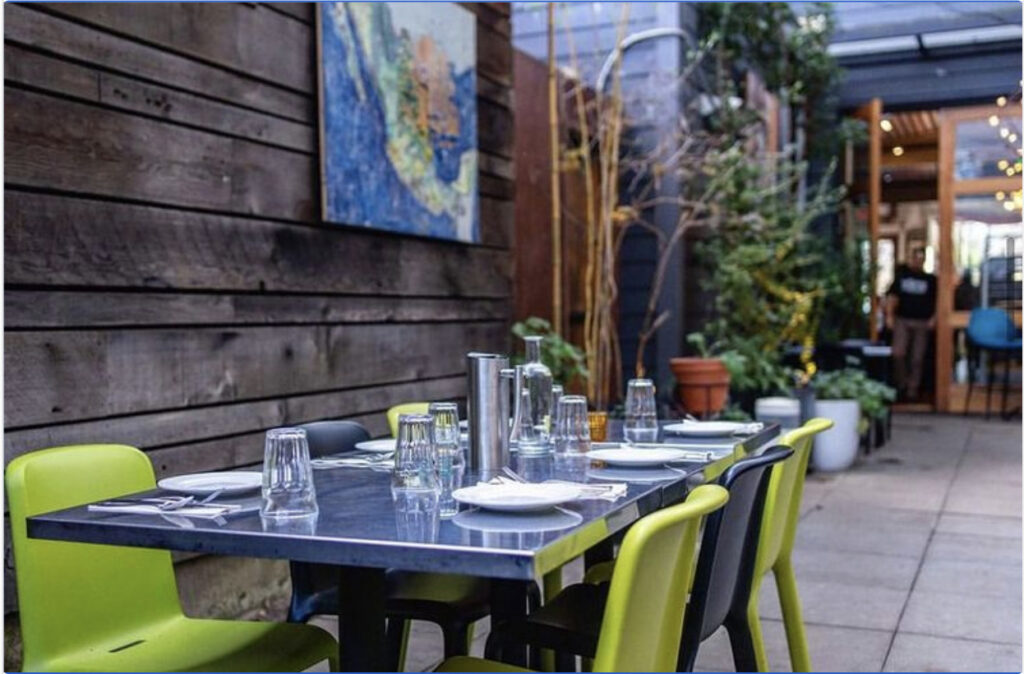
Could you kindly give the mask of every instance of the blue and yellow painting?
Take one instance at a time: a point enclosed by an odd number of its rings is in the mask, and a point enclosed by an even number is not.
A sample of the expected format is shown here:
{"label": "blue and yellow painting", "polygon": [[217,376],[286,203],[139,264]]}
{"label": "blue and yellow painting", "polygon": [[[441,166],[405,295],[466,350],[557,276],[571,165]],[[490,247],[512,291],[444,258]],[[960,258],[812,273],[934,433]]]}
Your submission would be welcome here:
{"label": "blue and yellow painting", "polygon": [[476,113],[476,17],[454,3],[337,2],[319,4],[324,217],[326,221],[471,242],[479,241],[477,124]]}

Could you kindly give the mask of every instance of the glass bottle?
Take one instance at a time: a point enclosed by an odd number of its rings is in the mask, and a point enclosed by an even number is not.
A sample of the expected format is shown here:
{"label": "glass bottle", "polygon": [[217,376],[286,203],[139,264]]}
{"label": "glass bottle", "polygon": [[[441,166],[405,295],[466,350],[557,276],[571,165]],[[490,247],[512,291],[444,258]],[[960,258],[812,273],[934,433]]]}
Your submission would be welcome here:
{"label": "glass bottle", "polygon": [[522,411],[518,447],[520,453],[529,454],[545,453],[550,451],[550,437],[549,426],[552,412],[551,403],[553,379],[550,369],[542,363],[540,353],[542,336],[525,336],[526,360],[523,373],[523,387],[529,397],[529,409]]}

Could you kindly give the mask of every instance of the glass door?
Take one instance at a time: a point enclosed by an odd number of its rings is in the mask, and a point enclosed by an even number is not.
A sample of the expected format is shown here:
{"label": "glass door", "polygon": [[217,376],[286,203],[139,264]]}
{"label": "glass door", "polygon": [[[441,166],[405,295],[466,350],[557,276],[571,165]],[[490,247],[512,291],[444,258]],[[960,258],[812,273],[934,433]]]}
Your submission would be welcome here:
{"label": "glass door", "polygon": [[994,306],[1006,308],[1019,324],[1021,305],[1021,254],[1024,250],[1021,237],[1022,137],[1020,104],[942,110],[940,117],[939,157],[939,249],[936,342],[936,410],[960,412],[964,410],[968,368],[979,366],[967,360],[965,331],[972,308]]}

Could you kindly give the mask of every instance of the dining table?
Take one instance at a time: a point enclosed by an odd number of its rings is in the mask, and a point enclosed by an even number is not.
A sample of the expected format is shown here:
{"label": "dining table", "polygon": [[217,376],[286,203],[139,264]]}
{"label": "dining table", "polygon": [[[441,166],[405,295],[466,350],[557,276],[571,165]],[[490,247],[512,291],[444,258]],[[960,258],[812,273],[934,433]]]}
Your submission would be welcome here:
{"label": "dining table", "polygon": [[[766,448],[779,433],[778,424],[767,424],[746,434],[711,438],[665,437],[663,427],[658,439],[707,453],[705,460],[648,468],[621,468],[587,462],[566,464],[551,457],[510,457],[510,467],[517,476],[532,482],[559,480],[589,483],[625,483],[625,493],[615,500],[597,498],[572,501],[542,513],[508,514],[463,507],[453,518],[441,518],[406,508],[392,498],[388,469],[340,467],[314,471],[318,515],[300,518],[263,519],[255,506],[218,519],[198,519],[161,515],[92,512],[84,505],[27,518],[28,537],[60,541],[154,548],[207,554],[279,559],[332,565],[338,569],[338,624],[340,661],[343,671],[387,671],[395,665],[386,643],[386,573],[389,569],[474,576],[490,579],[492,622],[495,626],[524,615],[539,586],[551,593],[563,566],[584,554],[591,561],[612,555],[612,544],[639,518],[684,499],[691,488],[713,479],[743,453],[755,453]],[[473,485],[501,475],[467,471],[462,484]],[[608,423],[608,440],[621,439],[621,421]],[[525,665],[526,651],[511,654],[513,660]],[[159,489],[139,495],[167,493]],[[258,494],[246,497],[258,504]]]}

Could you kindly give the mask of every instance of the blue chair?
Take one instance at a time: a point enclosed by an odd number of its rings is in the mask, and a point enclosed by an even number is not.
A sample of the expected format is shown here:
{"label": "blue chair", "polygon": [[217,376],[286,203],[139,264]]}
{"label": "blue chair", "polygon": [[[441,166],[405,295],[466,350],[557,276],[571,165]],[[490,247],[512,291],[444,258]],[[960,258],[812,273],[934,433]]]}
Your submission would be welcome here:
{"label": "blue chair", "polygon": [[968,348],[968,390],[965,405],[965,415],[968,411],[970,399],[974,383],[975,371],[974,365],[978,352],[989,354],[985,418],[989,418],[990,414],[992,387],[996,360],[1003,360],[1004,371],[1001,415],[1006,417],[1006,406],[1010,367],[1013,360],[1020,358],[1022,344],[1021,331],[1017,329],[1008,313],[1001,308],[980,308],[972,310],[966,332]]}

